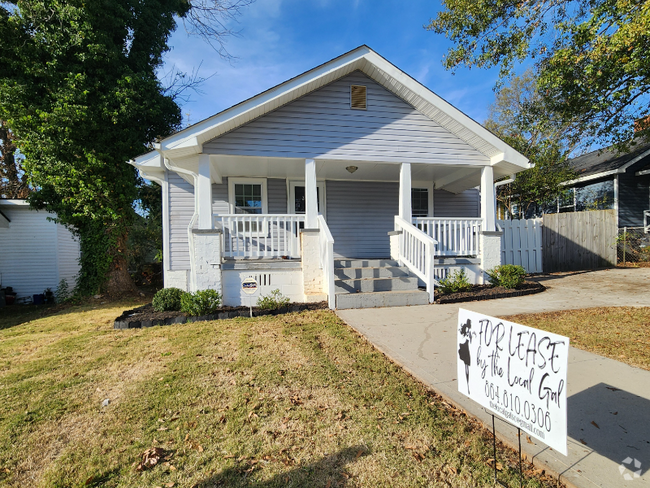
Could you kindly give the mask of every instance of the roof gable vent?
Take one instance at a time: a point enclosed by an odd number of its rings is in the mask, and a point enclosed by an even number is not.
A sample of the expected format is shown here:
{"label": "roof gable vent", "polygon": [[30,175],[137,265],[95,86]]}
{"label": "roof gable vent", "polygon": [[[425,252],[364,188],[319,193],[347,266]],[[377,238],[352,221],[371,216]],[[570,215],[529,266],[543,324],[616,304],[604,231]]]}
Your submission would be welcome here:
{"label": "roof gable vent", "polygon": [[350,96],[351,109],[367,110],[367,87],[362,85],[351,85]]}

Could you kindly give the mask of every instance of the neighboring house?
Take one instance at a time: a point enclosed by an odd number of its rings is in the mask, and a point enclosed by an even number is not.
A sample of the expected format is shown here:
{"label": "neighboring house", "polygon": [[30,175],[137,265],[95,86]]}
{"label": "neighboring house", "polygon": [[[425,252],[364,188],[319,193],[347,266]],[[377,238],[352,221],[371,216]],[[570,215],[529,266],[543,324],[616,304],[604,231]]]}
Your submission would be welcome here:
{"label": "neighboring house", "polygon": [[500,235],[495,226],[494,180],[529,168],[528,160],[490,132],[367,47],[362,46],[160,141],[153,151],[130,161],[144,177],[161,183],[163,191],[163,246],[165,286],[192,290],[211,288],[222,291],[225,305],[248,304],[251,299],[241,292],[241,280],[255,276],[263,295],[276,288],[294,301],[327,300],[331,308],[417,304],[432,301],[434,280],[462,266],[476,283],[483,281],[483,271],[500,263]]}
{"label": "neighboring house", "polygon": [[611,147],[594,151],[570,160],[579,177],[567,183],[570,188],[570,193],[558,203],[557,211],[566,212],[601,209],[617,209],[618,227],[644,227],[644,213],[650,214],[650,144],[637,145],[628,152],[621,154]]}
{"label": "neighboring house", "polygon": [[74,287],[76,277],[80,269],[79,260],[80,253],[78,240],[64,227],[47,219],[53,215],[43,211],[32,210],[26,200],[0,200],[0,279],[2,287],[12,287],[18,299],[42,293],[47,287],[55,291],[61,279],[67,280],[70,288]]}

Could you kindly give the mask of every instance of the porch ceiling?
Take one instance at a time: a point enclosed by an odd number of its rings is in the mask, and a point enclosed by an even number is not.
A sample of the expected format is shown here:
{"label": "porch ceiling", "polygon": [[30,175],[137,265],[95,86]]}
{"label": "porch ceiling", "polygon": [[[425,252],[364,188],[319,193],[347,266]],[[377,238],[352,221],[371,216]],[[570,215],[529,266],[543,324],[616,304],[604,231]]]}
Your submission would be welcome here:
{"label": "porch ceiling", "polygon": [[[213,166],[221,177],[259,177],[303,180],[305,173],[305,163],[303,159],[285,158],[272,158],[222,155],[216,156],[212,156]],[[399,182],[400,165],[392,163],[365,161],[316,160],[316,175],[319,180],[376,181],[384,181]],[[436,189],[443,189],[457,193],[480,185],[481,166],[477,166],[417,164],[411,164],[412,181],[417,183],[428,182],[433,182]],[[345,169],[351,165],[358,168],[353,174]]]}

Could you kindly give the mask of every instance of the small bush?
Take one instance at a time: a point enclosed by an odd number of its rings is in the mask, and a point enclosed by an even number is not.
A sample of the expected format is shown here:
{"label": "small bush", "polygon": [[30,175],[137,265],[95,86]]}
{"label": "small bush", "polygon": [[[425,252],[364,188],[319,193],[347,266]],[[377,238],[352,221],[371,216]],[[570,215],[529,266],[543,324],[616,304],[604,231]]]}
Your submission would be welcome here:
{"label": "small bush", "polygon": [[181,306],[179,310],[192,316],[198,316],[207,315],[216,312],[221,306],[222,298],[221,294],[216,291],[211,289],[201,290],[194,293],[184,293],[181,298]]}
{"label": "small bush", "polygon": [[455,270],[451,273],[448,274],[446,278],[440,280],[440,289],[444,294],[466,291],[470,291],[473,285],[469,281],[464,268],[459,269],[461,270]]}
{"label": "small bush", "polygon": [[526,271],[522,266],[506,264],[498,266],[487,272],[488,278],[491,284],[495,286],[499,286],[510,289],[513,289],[524,283]]}
{"label": "small bush", "polygon": [[282,294],[279,289],[274,289],[276,290],[271,291],[269,295],[262,296],[258,299],[257,303],[257,307],[262,310],[276,310],[285,307],[290,303],[290,299]]}
{"label": "small bush", "polygon": [[167,311],[181,311],[181,298],[186,292],[180,289],[171,287],[172,288],[165,288],[158,291],[153,298],[152,303],[153,310],[160,312]]}
{"label": "small bush", "polygon": [[68,300],[72,297],[72,293],[70,289],[66,279],[61,279],[58,285],[54,294],[56,303],[62,303]]}

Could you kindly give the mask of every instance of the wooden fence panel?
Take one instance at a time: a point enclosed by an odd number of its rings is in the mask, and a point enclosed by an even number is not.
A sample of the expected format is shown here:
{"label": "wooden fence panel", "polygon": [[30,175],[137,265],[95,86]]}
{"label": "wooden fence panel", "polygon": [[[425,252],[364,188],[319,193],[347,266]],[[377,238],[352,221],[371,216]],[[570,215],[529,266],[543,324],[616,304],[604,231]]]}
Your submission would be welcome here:
{"label": "wooden fence panel", "polygon": [[545,272],[584,270],[616,265],[616,248],[617,226],[615,210],[599,210],[582,212],[553,214],[546,214],[543,218],[542,240],[543,268]]}
{"label": "wooden fence panel", "polygon": [[509,264],[520,265],[524,267],[527,273],[540,273],[543,271],[542,266],[542,219],[528,219],[526,220],[499,220],[498,224],[504,233],[501,240],[501,244],[502,264]]}

